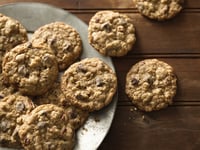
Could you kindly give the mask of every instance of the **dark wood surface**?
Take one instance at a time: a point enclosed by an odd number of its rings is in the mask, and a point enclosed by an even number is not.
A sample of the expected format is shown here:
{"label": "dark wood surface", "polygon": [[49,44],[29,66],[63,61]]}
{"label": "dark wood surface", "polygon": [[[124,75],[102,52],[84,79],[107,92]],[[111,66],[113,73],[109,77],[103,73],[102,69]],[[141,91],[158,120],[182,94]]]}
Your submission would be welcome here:
{"label": "dark wood surface", "polygon": [[[43,2],[62,8],[71,12],[88,24],[90,18],[99,10],[115,10],[130,16],[134,21],[137,33],[137,41],[131,52],[126,56],[119,58],[113,58],[113,62],[115,66],[118,78],[118,88],[119,94],[116,114],[110,130],[100,147],[99,150],[154,150],[200,150],[200,0],[185,0],[184,10],[176,17],[171,20],[163,22],[158,22],[147,19],[140,15],[131,0],[35,0],[34,2]],[[136,111],[124,92],[126,74],[132,65],[146,58],[157,58],[166,62],[173,66],[178,78],[178,90],[173,105],[163,110],[147,113]],[[0,5],[15,2],[20,2],[20,0],[0,0]],[[26,0],[26,2],[31,2],[31,0]]]}

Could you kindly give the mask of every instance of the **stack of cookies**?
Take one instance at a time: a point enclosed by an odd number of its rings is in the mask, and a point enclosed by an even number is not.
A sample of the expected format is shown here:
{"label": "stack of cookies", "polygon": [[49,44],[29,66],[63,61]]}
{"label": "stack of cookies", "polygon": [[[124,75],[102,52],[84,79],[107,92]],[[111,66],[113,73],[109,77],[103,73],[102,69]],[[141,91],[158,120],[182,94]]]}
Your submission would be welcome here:
{"label": "stack of cookies", "polygon": [[54,22],[43,26],[36,30],[32,36],[32,40],[28,41],[26,29],[22,26],[20,22],[2,14],[0,16],[0,52],[1,70],[0,79],[1,79],[0,88],[0,145],[5,147],[18,148],[23,148],[28,150],[37,149],[63,149],[72,150],[76,141],[75,134],[77,130],[82,126],[87,119],[90,113],[101,109],[108,105],[112,100],[117,88],[117,79],[113,70],[104,62],[98,58],[88,58],[78,61],[82,51],[82,44],[81,39],[77,31],[72,27],[62,22]]}

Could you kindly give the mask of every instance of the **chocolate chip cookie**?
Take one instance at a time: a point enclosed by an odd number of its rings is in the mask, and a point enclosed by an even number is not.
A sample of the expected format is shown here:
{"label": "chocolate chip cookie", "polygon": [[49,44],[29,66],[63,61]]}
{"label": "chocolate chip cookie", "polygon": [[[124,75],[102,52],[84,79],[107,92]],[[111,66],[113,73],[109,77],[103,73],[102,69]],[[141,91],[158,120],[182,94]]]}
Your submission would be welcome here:
{"label": "chocolate chip cookie", "polygon": [[136,5],[137,8],[141,14],[151,19],[160,20],[166,20],[172,18],[178,14],[182,9],[183,7],[184,0],[133,0],[133,1]]}
{"label": "chocolate chip cookie", "polygon": [[52,50],[56,56],[56,58],[58,62],[59,70],[64,70],[70,65],[80,56],[82,49],[82,44],[81,39],[78,32],[72,27],[69,25],[62,22],[55,22],[53,23],[47,24],[43,26],[36,30],[32,37],[32,42],[37,44],[40,43],[45,44],[52,49]]}
{"label": "chocolate chip cookie", "polygon": [[41,105],[37,107],[24,119],[24,123],[19,129],[19,134],[23,147],[27,150],[57,150],[55,149],[62,150],[72,150],[75,141],[74,140],[74,130],[71,126],[69,122],[69,119],[64,109],[55,105],[51,104],[44,104],[46,105]]}
{"label": "chocolate chip cookie", "polygon": [[23,123],[23,116],[29,113],[34,109],[34,105],[31,100],[27,97],[15,94],[4,97],[0,102],[0,145],[3,146],[17,148],[21,147],[21,145],[18,134],[18,126],[22,125]]}
{"label": "chocolate chip cookie", "polygon": [[89,23],[88,32],[88,39],[91,45],[99,52],[104,55],[113,56],[123,56],[127,54],[132,48],[132,47],[136,40],[135,33],[135,28],[131,19],[127,15],[116,12],[110,11],[99,11],[92,17]]}
{"label": "chocolate chip cookie", "polygon": [[54,54],[50,52],[50,51],[47,47],[39,45],[39,46],[35,45],[33,46],[30,42],[23,44],[17,46],[11,50],[7,53],[6,54],[3,60],[2,67],[2,71],[4,76],[13,87],[23,94],[33,96],[44,94],[48,89],[50,89],[54,82],[57,78],[58,74],[58,68],[56,58]]}
{"label": "chocolate chip cookie", "polygon": [[176,83],[177,79],[174,73],[174,71],[172,67],[166,63],[162,61],[160,61],[156,59],[147,59],[142,61],[141,61],[132,66],[132,67],[127,74],[126,81],[126,92],[128,96],[135,105],[142,110],[149,112],[155,110],[159,110],[166,107],[170,104],[171,104],[176,93],[177,86]]}
{"label": "chocolate chip cookie", "polygon": [[97,58],[86,58],[70,66],[64,73],[61,80],[61,88],[66,98],[71,104],[84,110],[91,111],[98,110],[109,104],[111,102],[114,95],[116,91],[117,85],[117,79],[115,74],[111,68],[105,63],[101,60]]}
{"label": "chocolate chip cookie", "polygon": [[[28,40],[27,32],[24,26],[18,21],[14,19],[9,17],[2,14],[0,14],[0,65],[2,62],[2,60],[4,55],[6,51],[8,51],[17,45],[27,42]],[[1,69],[1,65],[0,66],[0,71]]]}

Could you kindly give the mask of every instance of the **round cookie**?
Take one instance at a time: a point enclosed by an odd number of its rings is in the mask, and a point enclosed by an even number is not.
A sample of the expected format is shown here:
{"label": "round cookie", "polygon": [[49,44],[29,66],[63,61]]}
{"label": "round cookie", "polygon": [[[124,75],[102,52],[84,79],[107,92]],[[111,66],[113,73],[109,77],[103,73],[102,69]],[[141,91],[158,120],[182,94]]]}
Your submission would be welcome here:
{"label": "round cookie", "polygon": [[97,58],[86,58],[70,66],[64,73],[61,79],[61,88],[66,98],[72,105],[84,110],[91,111],[98,110],[109,104],[111,102],[114,95],[116,91],[117,85],[117,79],[115,74],[109,66],[99,59]]}
{"label": "round cookie", "polygon": [[44,94],[53,84],[56,79],[57,79],[58,73],[58,68],[56,59],[54,54],[46,47],[39,46],[33,45],[29,43],[25,43],[17,46],[11,50],[5,55],[2,66],[2,71],[4,76],[13,87],[23,94],[33,96]]}
{"label": "round cookie", "polygon": [[69,122],[69,119],[64,109],[55,105],[51,104],[44,104],[46,105],[41,105],[37,107],[24,119],[24,123],[19,129],[19,134],[23,147],[27,150],[56,150],[54,149],[63,150],[72,150],[75,141],[74,138],[74,130],[71,126]]}
{"label": "round cookie", "polygon": [[55,22],[43,26],[36,30],[32,37],[32,42],[35,43],[40,43],[45,44],[52,49],[52,50],[56,56],[56,58],[58,62],[59,70],[64,70],[70,65],[80,56],[82,49],[82,44],[81,39],[78,32],[72,27],[62,22]]}
{"label": "round cookie", "polygon": [[182,5],[184,1],[185,0],[132,0],[134,1],[139,12],[143,15],[151,19],[160,20],[166,20],[172,18],[178,14],[182,9]]}
{"label": "round cookie", "polygon": [[34,109],[34,105],[31,100],[27,97],[15,94],[4,97],[0,102],[0,145],[3,146],[8,147],[17,148],[21,147],[21,145],[18,134],[18,126],[22,125],[23,121],[23,116],[29,113]]}
{"label": "round cookie", "polygon": [[62,91],[61,90],[60,83],[56,82],[57,83],[54,83],[53,87],[43,95],[39,96],[35,98],[34,99],[34,103],[37,105],[49,104],[53,104],[64,108],[65,109],[67,114],[68,114],[69,120],[69,121],[74,128],[77,129],[84,124],[84,123],[87,119],[89,115],[89,113],[78,108],[70,105],[68,101],[65,97]]}
{"label": "round cookie", "polygon": [[[26,30],[20,22],[14,19],[4,15],[0,13],[0,65],[2,62],[2,60],[4,55],[6,51],[8,51],[17,45],[24,43],[28,41],[27,31]],[[1,65],[0,66],[0,71],[1,69]]]}
{"label": "round cookie", "polygon": [[136,40],[135,33],[135,29],[131,19],[126,15],[125,14],[121,14],[117,12],[109,11],[99,11],[92,17],[89,23],[88,32],[88,39],[90,44],[99,52],[104,55],[113,56],[123,56],[127,54],[132,48]]}
{"label": "round cookie", "polygon": [[141,110],[149,112],[155,110],[159,110],[166,107],[170,104],[171,104],[176,93],[177,86],[176,83],[177,80],[172,67],[166,63],[162,61],[160,61],[156,59],[147,59],[142,61],[141,61],[132,66],[132,67],[127,74],[126,81],[126,93],[133,103],[134,104]]}

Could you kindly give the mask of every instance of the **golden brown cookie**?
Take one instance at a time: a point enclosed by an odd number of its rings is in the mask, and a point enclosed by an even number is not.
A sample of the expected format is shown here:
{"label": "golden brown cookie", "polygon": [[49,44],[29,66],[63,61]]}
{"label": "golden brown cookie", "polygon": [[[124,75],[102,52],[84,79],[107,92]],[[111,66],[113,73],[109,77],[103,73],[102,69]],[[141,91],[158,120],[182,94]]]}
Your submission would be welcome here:
{"label": "golden brown cookie", "polygon": [[15,94],[4,97],[0,102],[0,145],[3,146],[8,147],[17,148],[21,147],[21,145],[18,134],[18,126],[22,125],[23,123],[23,116],[29,113],[34,109],[34,105],[31,100],[27,97]]}
{"label": "golden brown cookie", "polygon": [[172,18],[178,14],[182,9],[183,7],[184,0],[133,0],[133,1],[136,5],[137,8],[141,14],[151,19],[160,20],[166,20]]}
{"label": "golden brown cookie", "polygon": [[74,140],[74,129],[70,126],[68,115],[66,114],[64,109],[55,105],[51,104],[44,104],[46,105],[41,105],[37,107],[24,119],[24,123],[19,129],[19,134],[23,147],[27,150],[72,150],[75,141]]}
{"label": "golden brown cookie", "polygon": [[123,56],[127,54],[132,48],[132,47],[136,40],[135,33],[135,29],[132,21],[127,15],[116,12],[110,11],[99,11],[92,17],[89,23],[88,32],[88,39],[91,45],[99,52],[104,55],[113,56]]}
{"label": "golden brown cookie", "polygon": [[34,96],[43,94],[49,89],[50,89],[53,84],[57,78],[58,74],[58,68],[56,59],[54,54],[50,52],[50,50],[46,47],[33,45],[29,43],[25,43],[17,46],[11,50],[5,55],[2,66],[2,70],[4,77],[6,77],[8,81],[15,89],[19,90],[22,94]]}
{"label": "golden brown cookie", "polygon": [[43,26],[36,30],[32,37],[32,42],[38,44],[40,43],[45,44],[52,49],[52,50],[56,56],[56,58],[58,62],[59,70],[64,70],[70,65],[80,56],[82,49],[82,44],[81,39],[78,32],[72,27],[69,25],[62,22],[55,22],[53,23],[47,24]]}
{"label": "golden brown cookie", "polygon": [[64,73],[62,77],[61,84],[61,88],[64,94],[67,99],[71,104],[84,110],[91,111],[98,110],[109,104],[112,100],[117,88],[117,79],[115,74],[111,68],[105,63],[101,60],[97,58],[86,58],[70,66]]}
{"label": "golden brown cookie", "polygon": [[127,74],[126,81],[126,93],[133,103],[134,104],[140,109],[149,112],[155,110],[159,110],[166,107],[170,104],[171,104],[176,93],[177,86],[176,83],[177,79],[174,73],[174,71],[172,67],[166,63],[162,61],[160,61],[156,59],[147,59],[142,61],[141,61],[132,66],[132,67]]}

